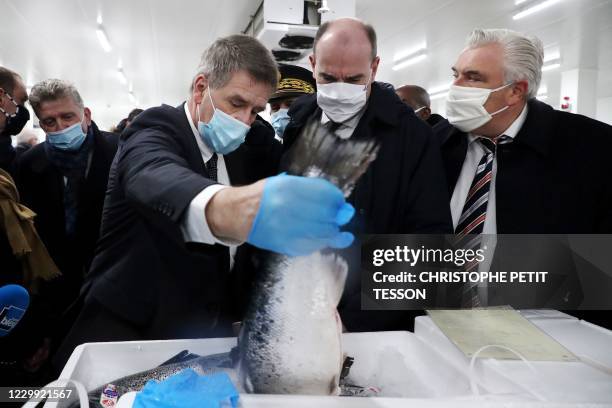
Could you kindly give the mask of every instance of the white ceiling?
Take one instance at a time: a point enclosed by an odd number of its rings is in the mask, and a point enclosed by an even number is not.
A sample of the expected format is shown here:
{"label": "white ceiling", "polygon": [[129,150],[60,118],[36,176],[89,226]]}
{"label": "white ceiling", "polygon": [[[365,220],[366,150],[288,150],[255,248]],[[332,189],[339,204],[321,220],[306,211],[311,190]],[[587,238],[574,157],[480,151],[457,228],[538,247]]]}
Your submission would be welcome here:
{"label": "white ceiling", "polygon": [[[260,0],[177,0],[173,2],[161,0],[0,0],[0,63],[20,73],[29,85],[52,76],[74,81],[91,110],[95,120],[106,129],[116,123],[135,106],[128,96],[128,85],[122,85],[118,79],[117,64],[121,58],[126,76],[133,85],[133,91],[139,107],[148,107],[163,103],[176,104],[185,99],[191,78],[197,66],[201,52],[217,37],[242,31],[259,5]],[[545,11],[515,22],[511,16],[517,7],[512,0],[356,0],[356,16],[373,24],[378,34],[379,54],[382,60],[378,78],[392,83],[397,86],[410,83],[430,88],[450,82],[450,68],[461,49],[466,35],[475,27],[506,27],[536,35],[544,42],[548,53],[561,52],[562,68],[544,74],[543,82],[548,88],[549,102],[559,100],[561,71],[583,67],[598,70],[598,98],[612,96],[612,0],[563,0]],[[428,57],[424,61],[399,71],[391,71],[394,55],[415,49],[422,45],[428,46]],[[103,23],[113,48],[110,53],[104,52],[96,37],[97,16],[102,15]]]}

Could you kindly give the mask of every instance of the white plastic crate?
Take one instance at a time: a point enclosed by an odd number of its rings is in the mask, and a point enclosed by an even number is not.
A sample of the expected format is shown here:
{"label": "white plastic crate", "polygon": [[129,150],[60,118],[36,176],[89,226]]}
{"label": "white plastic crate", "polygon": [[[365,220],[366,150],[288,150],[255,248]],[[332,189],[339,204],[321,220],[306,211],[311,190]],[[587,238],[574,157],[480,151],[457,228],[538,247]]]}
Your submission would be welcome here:
{"label": "white plastic crate", "polygon": [[[484,391],[498,394],[478,397],[472,396],[469,385],[467,360],[426,316],[416,319],[417,333],[404,332],[348,333],[343,335],[344,352],[355,358],[350,377],[355,384],[381,387],[381,396],[373,398],[324,397],[301,396],[241,395],[240,404],[244,407],[361,407],[510,407],[555,407],[580,406],[577,401],[585,402],[584,406],[591,406],[587,402],[612,402],[612,394],[602,396],[599,382],[593,394],[593,384],[587,384],[594,367],[588,366],[566,372],[576,384],[584,386],[585,393],[591,392],[592,399],[567,400],[550,394],[547,402],[538,402],[522,388],[516,377],[523,374],[518,362],[505,363],[491,362],[484,366],[488,380]],[[79,380],[89,390],[126,375],[153,368],[183,350],[202,355],[227,352],[237,343],[235,338],[211,339],[100,343],[89,343],[77,347],[63,370],[61,377]],[[608,336],[607,331],[585,323],[572,319],[545,318],[541,328],[550,330],[550,334],[576,353],[576,348],[572,341],[591,349],[591,355],[597,356],[607,351],[611,355],[612,342],[607,343],[596,335]],[[589,346],[590,342],[609,344],[607,350],[601,350]],[[594,331],[596,338],[582,332],[582,326]],[[537,324],[538,316],[528,316]]]}

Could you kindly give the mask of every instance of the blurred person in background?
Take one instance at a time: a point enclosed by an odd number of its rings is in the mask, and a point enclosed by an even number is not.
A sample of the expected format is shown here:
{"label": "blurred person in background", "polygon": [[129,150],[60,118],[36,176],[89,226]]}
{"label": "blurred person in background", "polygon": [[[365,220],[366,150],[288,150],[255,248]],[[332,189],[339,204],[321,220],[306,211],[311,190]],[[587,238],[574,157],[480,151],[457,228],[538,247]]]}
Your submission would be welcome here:
{"label": "blurred person in background", "polygon": [[302,96],[316,93],[316,81],[314,80],[312,72],[299,66],[291,65],[280,65],[279,70],[281,77],[277,90],[272,96],[269,101],[271,108],[271,122],[276,133],[277,139],[282,141],[284,131],[290,120],[288,113],[289,109],[295,100]]}
{"label": "blurred person in background", "polygon": [[35,225],[52,258],[62,272],[62,276],[41,288],[41,295],[46,296],[60,339],[63,325],[71,325],[71,317],[65,316],[61,322],[59,317],[77,298],[86,272],[91,262],[99,232],[109,170],[117,148],[117,135],[100,131],[93,120],[91,111],[85,104],[76,88],[68,82],[58,79],[49,79],[38,83],[31,90],[30,102],[39,121],[41,129],[46,132],[46,140],[30,149],[22,155],[18,165],[18,185],[23,203],[36,212]]}
{"label": "blurred person in background", "polygon": [[28,98],[25,85],[20,75],[10,69],[0,66],[0,167],[14,175],[16,170],[15,161],[17,156],[16,151],[13,147],[11,136],[16,136],[23,130],[30,118],[29,112],[24,105]]}
{"label": "blurred person in background", "polygon": [[38,144],[38,136],[35,130],[31,129],[23,129],[17,136],[16,140],[17,144],[15,148],[16,153],[18,157],[37,144]]}
{"label": "blurred person in background", "polygon": [[444,119],[442,116],[431,112],[431,106],[430,97],[427,91],[421,87],[414,85],[405,85],[396,89],[396,92],[402,101],[412,108],[419,118],[427,123],[432,127]]}

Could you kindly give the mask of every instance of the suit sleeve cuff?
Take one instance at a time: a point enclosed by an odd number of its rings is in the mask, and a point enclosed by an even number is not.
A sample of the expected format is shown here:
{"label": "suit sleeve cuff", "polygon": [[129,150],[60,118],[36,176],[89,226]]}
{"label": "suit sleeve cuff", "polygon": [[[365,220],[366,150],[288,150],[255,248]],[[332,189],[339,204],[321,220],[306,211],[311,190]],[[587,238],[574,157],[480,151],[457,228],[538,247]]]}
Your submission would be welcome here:
{"label": "suit sleeve cuff", "polygon": [[225,239],[221,239],[215,236],[211,231],[206,218],[205,209],[208,203],[217,192],[229,186],[219,184],[215,184],[205,188],[197,195],[193,199],[190,203],[185,216],[181,224],[181,231],[186,242],[194,242],[212,245],[219,244],[227,246],[234,245],[238,245],[243,242]]}

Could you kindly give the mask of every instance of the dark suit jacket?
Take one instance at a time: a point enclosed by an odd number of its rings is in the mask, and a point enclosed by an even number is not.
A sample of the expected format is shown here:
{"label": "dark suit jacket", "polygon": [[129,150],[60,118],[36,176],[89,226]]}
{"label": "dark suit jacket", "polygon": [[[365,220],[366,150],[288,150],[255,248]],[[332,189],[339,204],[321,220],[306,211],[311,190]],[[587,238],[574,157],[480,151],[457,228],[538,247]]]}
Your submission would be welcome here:
{"label": "dark suit jacket", "polygon": [[48,160],[45,150],[45,142],[38,144],[21,155],[18,164],[18,184],[22,202],[36,213],[35,225],[40,236],[51,256],[64,276],[55,284],[62,292],[53,294],[59,299],[64,289],[70,292],[65,295],[72,299],[64,299],[67,303],[78,295],[83,278],[91,263],[100,229],[102,211],[110,166],[116,151],[118,139],[116,135],[102,131],[92,122],[94,140],[93,145],[93,155],[87,176],[78,193],[78,203],[75,238],[68,239],[65,232],[64,187],[63,175],[57,167]]}
{"label": "dark suit jacket", "polygon": [[[612,232],[612,164],[608,156],[612,150],[612,127],[584,116],[558,111],[536,99],[528,102],[527,119],[512,143],[498,145],[497,149],[496,202],[497,234],[592,234]],[[583,291],[585,271],[575,264],[575,258],[562,237],[531,237],[526,241],[509,235],[498,239],[492,270],[526,270],[549,271],[548,286],[524,285],[515,288],[507,285],[503,292],[497,289],[502,285],[490,285],[489,300],[495,304],[511,304],[523,308],[548,306],[559,309],[575,309],[590,293]],[[458,179],[467,150],[467,136],[444,121],[435,126],[434,131],[440,139],[450,196]]]}
{"label": "dark suit jacket", "polygon": [[[433,137],[431,128],[417,117],[412,110],[403,103],[389,84],[374,82],[367,107],[351,138],[379,138],[381,145],[378,156],[358,182],[348,201],[354,205],[357,213],[348,228],[357,233],[374,234],[409,234],[448,233],[452,231],[449,201],[437,139]],[[352,331],[407,329],[411,327],[413,317],[404,313],[382,312],[362,312],[360,301],[360,272],[358,266],[360,244],[357,240],[344,255],[352,264],[340,309],[344,325]],[[284,132],[283,149],[288,152],[307,121],[312,117],[321,118],[321,109],[317,106],[316,95],[300,97],[289,110],[291,121]]]}
{"label": "dark suit jacket", "polygon": [[[229,250],[226,246],[185,243],[180,228],[183,217],[192,199],[205,188],[215,183],[207,177],[207,172],[195,139],[182,105],[177,108],[165,105],[147,110],[139,115],[122,134],[119,149],[112,166],[104,210],[101,235],[85,289],[87,296],[141,330],[143,338],[177,338],[227,335],[232,317],[225,307],[230,296]],[[224,158],[232,185],[246,184],[276,173],[281,144],[274,140],[274,130],[258,119],[252,126],[244,144]]]}
{"label": "dark suit jacket", "polygon": [[[562,112],[534,99],[529,101],[526,121],[513,142],[500,145],[497,150],[496,202],[497,234],[569,234],[612,233],[612,180],[609,176],[612,172],[612,162],[609,157],[612,150],[612,127],[584,116]],[[442,146],[442,152],[450,197],[458,179],[467,150],[467,136],[453,127],[440,123],[436,127]]]}

